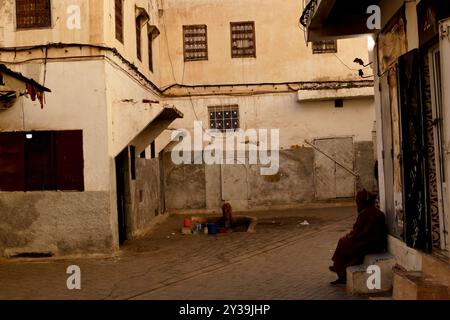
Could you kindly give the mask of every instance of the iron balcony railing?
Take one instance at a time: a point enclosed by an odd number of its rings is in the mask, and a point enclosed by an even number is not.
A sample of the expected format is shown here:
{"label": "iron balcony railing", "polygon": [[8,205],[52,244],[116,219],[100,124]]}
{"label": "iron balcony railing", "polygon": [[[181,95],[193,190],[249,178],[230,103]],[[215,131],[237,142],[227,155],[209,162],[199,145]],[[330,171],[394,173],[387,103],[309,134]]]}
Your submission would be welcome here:
{"label": "iron balcony railing", "polygon": [[300,19],[300,23],[305,27],[307,27],[309,24],[316,10],[319,0],[309,0],[304,9]]}

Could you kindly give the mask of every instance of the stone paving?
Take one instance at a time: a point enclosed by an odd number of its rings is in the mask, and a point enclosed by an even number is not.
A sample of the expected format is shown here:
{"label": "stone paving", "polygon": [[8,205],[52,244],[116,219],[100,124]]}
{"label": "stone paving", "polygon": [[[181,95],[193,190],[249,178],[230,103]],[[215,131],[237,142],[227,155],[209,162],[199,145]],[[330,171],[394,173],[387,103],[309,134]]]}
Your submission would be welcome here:
{"label": "stone paving", "polygon": [[[236,233],[215,236],[199,235],[182,236],[179,232],[184,216],[171,216],[146,238],[127,243],[118,254],[108,258],[55,260],[42,260],[30,262],[14,261],[0,264],[0,299],[166,299],[170,300],[211,299],[228,299],[232,300],[249,299],[277,300],[324,299],[356,299],[346,294],[344,288],[331,287],[328,283],[336,277],[328,271],[330,259],[338,239],[349,230],[356,217],[355,208],[350,207],[310,209],[264,212],[247,214],[258,218],[257,233]],[[70,265],[79,265],[82,273],[82,290],[68,290],[66,286],[66,268]],[[308,226],[300,225],[305,219],[309,222]]]}

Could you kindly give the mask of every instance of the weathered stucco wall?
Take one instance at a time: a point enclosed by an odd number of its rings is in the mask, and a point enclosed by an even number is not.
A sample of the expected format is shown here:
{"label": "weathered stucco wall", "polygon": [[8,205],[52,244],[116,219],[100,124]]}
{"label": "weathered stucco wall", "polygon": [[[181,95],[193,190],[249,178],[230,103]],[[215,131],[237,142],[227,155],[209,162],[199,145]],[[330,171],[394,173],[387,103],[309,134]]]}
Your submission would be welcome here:
{"label": "weathered stucco wall", "polygon": [[[167,209],[199,209],[216,210],[221,207],[222,200],[230,201],[236,210],[248,210],[315,201],[314,168],[314,150],[306,147],[305,139],[311,141],[317,138],[344,137],[352,137],[355,144],[355,171],[361,172],[361,186],[374,190],[373,174],[374,158],[372,146],[372,132],[374,116],[373,98],[345,99],[343,108],[335,108],[334,101],[298,102],[296,92],[240,97],[231,97],[227,96],[180,98],[171,100],[186,116],[174,122],[170,128],[187,129],[194,140],[194,121],[201,120],[205,129],[209,126],[208,106],[227,105],[238,105],[240,114],[240,126],[242,130],[255,129],[280,129],[280,170],[276,176],[260,176],[260,165],[211,165],[185,165],[175,166],[171,163],[170,152],[165,154],[166,188]],[[170,130],[157,141],[158,152],[166,146]],[[164,151],[169,152],[177,143],[171,143]]]}
{"label": "weathered stucco wall", "polygon": [[[311,45],[306,45],[304,33],[299,27],[299,16],[303,8],[301,1],[295,0],[274,1],[270,0],[252,0],[240,1],[238,6],[234,0],[201,0],[193,1],[165,0],[163,4],[164,12],[160,23],[165,23],[161,36],[161,83],[163,87],[174,83],[193,84],[257,83],[264,82],[348,80],[360,80],[356,72],[349,69],[332,54],[313,55]],[[183,58],[183,46],[182,25],[206,24],[208,28],[208,61],[185,62]],[[256,58],[231,58],[230,23],[229,22],[255,21]],[[338,40],[338,56],[349,66],[355,66],[352,61],[358,57],[368,62],[367,37],[354,39]]]}
{"label": "weathered stucco wall", "polygon": [[104,4],[104,13],[103,18],[105,22],[104,27],[104,36],[106,45],[117,49],[119,53],[132,63],[149,79],[156,84],[160,86],[160,76],[161,72],[160,63],[160,43],[165,40],[161,35],[153,40],[153,72],[149,69],[148,48],[148,39],[147,35],[148,31],[147,26],[142,27],[142,62],[137,57],[135,20],[136,16],[135,5],[145,8],[150,17],[148,24],[156,26],[160,31],[162,28],[159,17],[158,4],[162,0],[130,0],[124,1],[124,44],[116,39],[115,26],[115,1],[107,0],[103,0]]}
{"label": "weathered stucco wall", "polygon": [[[166,196],[166,205],[168,210],[180,210],[199,209],[219,212],[223,201],[230,202],[235,210],[243,211],[252,210],[265,210],[272,208],[291,206],[295,207],[302,204],[316,202],[317,186],[314,179],[315,165],[315,152],[313,148],[300,147],[292,149],[280,151],[279,170],[277,174],[269,176],[262,175],[260,170],[264,165],[248,165],[248,159],[239,159],[242,164],[226,165],[208,165],[192,164],[174,165],[169,152],[164,155],[164,169],[167,174],[165,182]],[[355,171],[361,174],[360,187],[375,191],[375,180],[373,174],[374,163],[373,146],[372,141],[354,142]],[[334,179],[328,183],[335,183]],[[331,198],[327,200],[337,200]]]}
{"label": "weathered stucco wall", "polygon": [[[254,129],[280,129],[280,147],[287,149],[293,146],[303,145],[305,139],[311,140],[317,138],[340,136],[353,136],[355,141],[371,141],[373,124],[375,115],[373,98],[345,99],[343,108],[335,108],[334,101],[298,102],[296,92],[291,93],[273,94],[242,97],[229,97],[225,96],[211,97],[200,97],[171,99],[171,103],[184,113],[184,118],[175,121],[169,128],[186,129],[193,133],[194,121],[202,121],[205,129],[209,129],[209,119],[208,106],[229,105],[238,105],[240,113],[240,126],[241,130]],[[158,153],[165,146],[169,138],[167,133],[157,140]]]}
{"label": "weathered stucco wall", "polygon": [[175,165],[172,161],[170,152],[164,155],[165,193],[166,209],[206,209],[206,190],[205,169],[205,165],[184,164],[186,165]]}
{"label": "weathered stucco wall", "polygon": [[131,180],[131,207],[132,211],[131,218],[130,232],[132,236],[138,235],[146,230],[150,226],[153,219],[157,216],[162,213],[160,207],[160,174],[159,159],[149,159],[136,159],[136,180]]}
{"label": "weathered stucco wall", "polygon": [[[45,105],[42,110],[38,102],[25,97],[20,97],[12,108],[0,112],[0,131],[65,130],[83,130],[84,175],[86,191],[109,191],[108,144],[105,87],[105,62],[100,60],[90,61],[52,62],[47,63],[45,85],[53,91],[45,94]],[[14,70],[18,71],[43,83],[45,68],[40,64],[29,63],[14,66]]]}
{"label": "weathered stucco wall", "polygon": [[114,243],[109,220],[110,213],[109,208],[109,192],[86,192],[82,193],[74,192],[39,192],[25,193],[15,192],[13,193],[0,193],[0,256],[12,256],[23,253],[50,253],[54,255],[64,255],[80,253],[110,252],[114,247]]}
{"label": "weathered stucco wall", "polygon": [[[303,144],[304,139],[340,135],[353,136],[355,141],[369,141],[373,114],[373,100],[369,98],[345,100],[343,109],[335,109],[333,101],[298,103],[297,92],[265,95],[238,97],[181,98],[169,99],[156,94],[149,84],[113,53],[89,47],[74,47],[18,52],[1,52],[0,60],[14,62],[8,66],[42,83],[54,91],[46,96],[46,106],[42,111],[38,104],[22,97],[14,107],[0,114],[1,131],[56,130],[83,129],[86,193],[0,193],[0,215],[5,215],[4,224],[0,226],[10,236],[1,238],[0,246],[25,250],[49,250],[59,255],[82,251],[97,251],[118,246],[117,203],[114,159],[151,121],[168,102],[185,113],[185,118],[169,127],[191,129],[197,116],[208,126],[207,107],[211,105],[238,104],[241,111],[241,125],[243,129],[276,128],[281,130],[280,147],[286,149]],[[301,4],[296,0],[279,2],[250,0],[244,2],[209,0],[193,1],[125,1],[124,45],[115,39],[114,1],[52,1],[52,28],[35,30],[15,31],[14,0],[0,0],[0,47],[17,47],[49,43],[79,43],[104,45],[115,48],[146,77],[161,87],[175,83],[205,84],[303,81],[360,80],[354,71],[348,69],[338,58],[350,65],[356,56],[366,61],[366,38],[339,41],[337,57],[332,54],[312,55],[311,48],[305,45],[303,32],[297,27]],[[301,149],[283,152],[280,175],[265,178],[256,174],[257,166],[226,168],[215,166],[189,165],[173,166],[169,156],[164,159],[165,198],[168,209],[193,209],[204,208],[218,210],[223,198],[230,198],[243,208],[253,208],[261,204],[309,201],[312,196],[311,182],[312,170],[311,150]],[[152,222],[159,205],[155,200],[159,195],[157,161],[149,163],[137,159],[138,180],[133,182],[131,221],[132,232],[143,230]],[[257,59],[231,59],[229,25],[230,21],[256,21]],[[182,24],[208,24],[209,61],[183,63]],[[147,27],[142,32],[142,63],[136,58],[135,5],[146,8],[151,17],[149,23],[158,26],[162,34],[154,41],[153,53],[155,72],[149,71]],[[66,25],[67,5],[79,4],[81,9],[81,30],[69,30]],[[19,211],[25,216],[36,217],[34,221],[21,220],[26,229],[20,229],[14,216]],[[159,100],[150,105],[142,100]],[[166,143],[158,143],[158,153]],[[232,179],[223,181],[224,174]],[[239,185],[234,183],[233,178],[238,178]],[[45,68],[44,59],[46,54],[48,59]],[[8,239],[17,239],[12,244]]]}
{"label": "weathered stucco wall", "polygon": [[[38,102],[25,97],[20,97],[12,108],[1,112],[0,117],[0,131],[69,130],[83,130],[83,144],[85,192],[80,193],[68,192],[46,192],[0,193],[0,227],[5,240],[2,245],[16,251],[50,251],[56,255],[62,255],[80,252],[106,251],[117,247],[115,199],[111,199],[111,195],[110,160],[108,156],[108,137],[107,114],[105,91],[105,62],[100,60],[89,61],[48,62],[46,68],[46,85],[53,91],[46,94],[45,104],[42,110]],[[15,65],[14,69],[43,83],[45,69],[42,64]],[[27,221],[27,217],[34,217],[31,221]],[[9,239],[16,239],[14,244]],[[15,215],[24,218],[16,219]]]}
{"label": "weathered stucco wall", "polygon": [[362,141],[364,142],[355,142],[355,170],[359,175],[358,187],[362,189],[364,188],[369,191],[374,192],[378,192],[378,185],[375,178],[374,172],[376,159],[375,158],[373,148],[373,142]]}
{"label": "weathered stucco wall", "polygon": [[249,207],[269,207],[275,205],[286,205],[298,203],[314,202],[314,150],[311,148],[300,148],[298,149],[280,151],[280,168],[278,174],[271,176],[262,176],[260,173],[260,165],[250,165],[249,194],[250,192]]}
{"label": "weathered stucco wall", "polygon": [[[128,73],[123,70],[117,68],[110,63],[105,62],[105,81],[108,127],[109,156],[116,157],[133,139],[147,127],[150,123],[163,109],[164,103],[158,95],[152,90],[138,81],[133,81]],[[144,103],[143,100],[157,101],[160,103]]]}
{"label": "weathered stucco wall", "polygon": [[[88,43],[99,44],[103,43],[103,1],[67,0],[56,0],[51,1],[52,20],[52,28],[39,28],[28,30],[17,30],[16,25],[16,12],[14,0],[0,0],[0,47],[16,47],[38,45],[49,43]],[[68,29],[67,22],[69,17],[68,8],[72,5],[76,5],[80,7],[80,29]]]}
{"label": "weathered stucco wall", "polygon": [[[117,49],[119,53],[136,66],[145,76],[156,84],[160,83],[160,70],[159,66],[160,54],[159,44],[161,37],[156,38],[153,42],[153,61],[154,69],[152,73],[149,68],[147,26],[142,27],[142,61],[137,60],[135,20],[136,14],[135,5],[145,8],[150,16],[149,25],[155,25],[160,29],[159,21],[158,0],[127,0],[124,4],[124,44],[117,40],[115,34],[115,11],[114,0],[97,0],[93,1],[77,0],[65,0],[51,1],[52,23],[51,28],[39,28],[23,30],[16,30],[15,0],[0,0],[0,47],[25,47],[50,43],[66,43],[89,44],[106,46]],[[74,12],[68,13],[69,6],[78,6],[80,10],[80,28],[69,28],[67,22]],[[64,56],[64,50],[58,56]]]}

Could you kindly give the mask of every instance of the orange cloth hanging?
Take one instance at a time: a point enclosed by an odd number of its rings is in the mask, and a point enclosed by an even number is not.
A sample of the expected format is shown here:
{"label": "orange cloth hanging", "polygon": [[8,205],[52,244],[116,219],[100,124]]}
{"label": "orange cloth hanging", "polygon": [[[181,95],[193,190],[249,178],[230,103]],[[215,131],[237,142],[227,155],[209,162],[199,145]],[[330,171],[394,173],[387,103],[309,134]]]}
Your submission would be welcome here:
{"label": "orange cloth hanging", "polygon": [[36,99],[36,91],[35,87],[30,84],[27,84],[26,86],[27,92],[30,96],[32,101],[35,101]]}

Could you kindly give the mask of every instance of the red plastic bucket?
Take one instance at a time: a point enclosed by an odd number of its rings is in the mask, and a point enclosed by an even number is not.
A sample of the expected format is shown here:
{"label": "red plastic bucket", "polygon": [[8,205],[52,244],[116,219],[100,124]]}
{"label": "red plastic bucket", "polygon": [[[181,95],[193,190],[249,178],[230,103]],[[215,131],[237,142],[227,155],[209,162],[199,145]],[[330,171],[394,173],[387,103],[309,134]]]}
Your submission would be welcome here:
{"label": "red plastic bucket", "polygon": [[191,228],[192,226],[192,220],[189,218],[185,218],[184,221],[184,227],[187,228]]}

